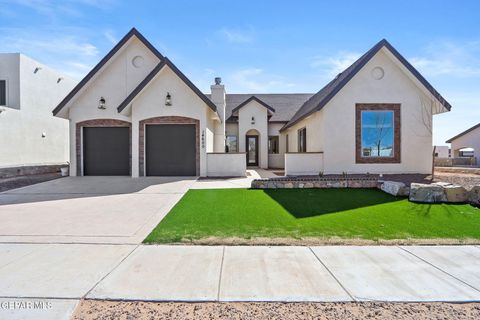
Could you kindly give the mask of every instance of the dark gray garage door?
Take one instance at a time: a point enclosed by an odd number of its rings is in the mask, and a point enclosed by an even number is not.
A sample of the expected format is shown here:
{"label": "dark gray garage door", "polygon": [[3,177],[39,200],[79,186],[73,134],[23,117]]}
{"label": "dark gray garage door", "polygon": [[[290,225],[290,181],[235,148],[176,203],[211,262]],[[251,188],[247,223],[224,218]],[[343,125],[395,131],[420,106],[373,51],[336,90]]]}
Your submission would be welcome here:
{"label": "dark gray garage door", "polygon": [[196,176],[196,158],[195,135],[195,125],[168,124],[164,125],[146,125],[146,140],[145,144],[146,174],[148,176]]}
{"label": "dark gray garage door", "polygon": [[129,159],[129,127],[85,127],[83,130],[83,148],[84,170],[84,175],[110,176],[115,175],[129,175],[130,168]]}

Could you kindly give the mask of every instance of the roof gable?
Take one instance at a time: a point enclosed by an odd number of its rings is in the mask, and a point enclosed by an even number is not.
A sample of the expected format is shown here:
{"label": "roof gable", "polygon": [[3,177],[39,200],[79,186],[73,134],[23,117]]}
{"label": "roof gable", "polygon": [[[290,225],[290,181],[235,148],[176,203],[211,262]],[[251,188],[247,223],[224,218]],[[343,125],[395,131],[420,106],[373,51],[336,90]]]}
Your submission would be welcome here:
{"label": "roof gable", "polygon": [[454,140],[459,138],[474,130],[478,128],[480,128],[480,123],[470,128],[455,136],[446,141],[446,143],[450,143]]}
{"label": "roof gable", "polygon": [[53,115],[57,115],[76,95],[102,68],[130,39],[135,36],[138,39],[156,56],[157,56],[160,61],[164,60],[164,56],[137,30],[133,27],[108,53],[72,90],[58,105],[53,111]]}
{"label": "roof gable", "polygon": [[232,113],[232,114],[238,111],[243,107],[253,101],[257,102],[268,110],[273,113],[275,112],[275,109],[263,101],[256,97],[257,96],[252,95],[252,96],[243,102],[231,111]]}
{"label": "roof gable", "polygon": [[400,62],[446,109],[450,111],[451,106],[433,87],[387,40],[383,39],[373,47],[346,69],[338,75],[324,87],[303,104],[297,112],[281,130],[282,131],[292,126],[313,113],[320,110],[347,84],[379,51],[384,47],[390,51]]}
{"label": "roof gable", "polygon": [[119,113],[123,111],[135,98],[144,88],[148,86],[155,77],[164,67],[164,66],[168,66],[190,89],[215,112],[217,111],[216,105],[204,94],[173,64],[166,56],[145,78],[127,97],[117,108]]}

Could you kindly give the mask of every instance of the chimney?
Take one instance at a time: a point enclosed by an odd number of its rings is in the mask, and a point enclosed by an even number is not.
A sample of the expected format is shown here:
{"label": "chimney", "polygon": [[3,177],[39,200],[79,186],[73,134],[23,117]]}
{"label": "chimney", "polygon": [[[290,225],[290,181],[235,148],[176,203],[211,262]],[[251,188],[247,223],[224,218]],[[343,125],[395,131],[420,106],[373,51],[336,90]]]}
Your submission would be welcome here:
{"label": "chimney", "polygon": [[215,84],[211,85],[211,98],[212,102],[216,105],[218,113],[223,124],[225,121],[225,114],[226,98],[226,94],[224,85],[220,83],[222,81],[220,77],[216,77],[214,80]]}
{"label": "chimney", "polygon": [[213,152],[225,152],[225,121],[226,95],[225,88],[223,84],[221,84],[221,78],[216,76],[215,80],[215,84],[211,85],[211,98],[212,102],[216,105],[218,114],[222,122],[215,122],[214,135],[214,141]]}

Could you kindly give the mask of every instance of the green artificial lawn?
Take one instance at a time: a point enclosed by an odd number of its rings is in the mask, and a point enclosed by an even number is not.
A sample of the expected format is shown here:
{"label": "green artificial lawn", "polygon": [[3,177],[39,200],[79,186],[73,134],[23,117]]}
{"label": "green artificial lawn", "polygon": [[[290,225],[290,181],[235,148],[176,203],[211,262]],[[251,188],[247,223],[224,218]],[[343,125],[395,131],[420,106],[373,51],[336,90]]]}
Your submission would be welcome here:
{"label": "green artificial lawn", "polygon": [[423,204],[413,203],[404,198],[398,198],[375,189],[280,189],[264,190],[242,189],[210,189],[208,190],[190,190],[184,196],[143,242],[150,243],[166,243],[210,237],[234,237],[250,239],[255,237],[288,238],[321,237],[357,238],[374,240],[385,239],[431,239],[438,238],[461,239],[480,239],[480,210],[467,204]]}

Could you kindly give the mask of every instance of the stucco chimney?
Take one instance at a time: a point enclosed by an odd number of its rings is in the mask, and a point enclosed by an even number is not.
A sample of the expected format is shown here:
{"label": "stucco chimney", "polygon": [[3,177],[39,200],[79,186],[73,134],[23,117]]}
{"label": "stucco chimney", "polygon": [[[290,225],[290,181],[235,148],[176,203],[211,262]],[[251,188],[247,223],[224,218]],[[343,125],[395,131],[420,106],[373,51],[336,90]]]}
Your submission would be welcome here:
{"label": "stucco chimney", "polygon": [[218,114],[222,122],[216,122],[214,132],[214,152],[225,152],[225,119],[226,97],[226,93],[225,88],[223,84],[221,84],[221,78],[217,77],[215,80],[215,84],[211,85],[211,98],[212,102],[216,105]]}
{"label": "stucco chimney", "polygon": [[223,123],[225,120],[225,115],[226,95],[225,88],[223,84],[221,84],[221,78],[216,76],[215,80],[215,84],[211,85],[211,99],[213,103],[217,106],[218,113]]}

